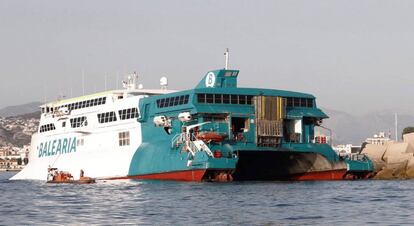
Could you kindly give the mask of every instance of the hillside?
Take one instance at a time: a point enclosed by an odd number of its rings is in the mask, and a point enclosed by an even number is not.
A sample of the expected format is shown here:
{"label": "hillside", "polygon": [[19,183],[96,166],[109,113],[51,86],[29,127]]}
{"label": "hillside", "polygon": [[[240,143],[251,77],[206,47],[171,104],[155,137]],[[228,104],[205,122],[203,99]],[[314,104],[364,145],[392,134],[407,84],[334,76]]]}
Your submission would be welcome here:
{"label": "hillside", "polygon": [[27,114],[39,111],[39,106],[43,104],[39,102],[32,102],[30,103],[24,104],[22,105],[10,106],[0,109],[0,117],[9,117],[14,116]]}
{"label": "hillside", "polygon": [[[351,143],[356,145],[362,143],[367,137],[371,137],[378,132],[383,131],[387,133],[390,131],[394,140],[394,112],[389,112],[381,111],[359,116],[352,115],[348,113],[327,109],[322,109],[331,117],[323,122],[325,126],[333,130],[333,144],[344,144]],[[399,127],[399,137],[401,140],[401,132],[405,127],[414,125],[414,116],[410,115],[398,115]]]}

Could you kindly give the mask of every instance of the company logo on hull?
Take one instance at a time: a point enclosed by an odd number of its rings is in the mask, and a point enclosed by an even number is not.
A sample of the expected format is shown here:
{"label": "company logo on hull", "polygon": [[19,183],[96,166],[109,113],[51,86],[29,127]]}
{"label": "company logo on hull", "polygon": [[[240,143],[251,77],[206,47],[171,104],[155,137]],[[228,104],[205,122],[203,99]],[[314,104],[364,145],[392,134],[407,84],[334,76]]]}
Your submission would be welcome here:
{"label": "company logo on hull", "polygon": [[55,139],[57,140],[42,142],[38,147],[38,158],[43,157],[52,156],[60,154],[64,154],[69,153],[76,152],[77,146],[77,141],[76,137],[72,137],[74,138]]}

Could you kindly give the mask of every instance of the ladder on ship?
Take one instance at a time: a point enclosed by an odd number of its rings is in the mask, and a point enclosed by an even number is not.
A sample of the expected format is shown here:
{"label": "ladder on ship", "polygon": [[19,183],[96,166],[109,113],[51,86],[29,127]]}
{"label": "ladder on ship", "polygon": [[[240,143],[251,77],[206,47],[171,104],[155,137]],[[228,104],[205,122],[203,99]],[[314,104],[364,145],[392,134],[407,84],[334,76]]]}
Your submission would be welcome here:
{"label": "ladder on ship", "polygon": [[195,128],[208,123],[210,122],[205,122],[207,123],[202,123],[190,126],[185,127],[185,132],[176,135],[172,140],[171,144],[171,148],[177,148],[183,145],[183,150],[185,150],[192,154],[192,156],[195,156],[196,152],[206,152],[209,156],[213,157],[214,156],[212,152],[206,143],[202,140],[197,139],[191,131]]}

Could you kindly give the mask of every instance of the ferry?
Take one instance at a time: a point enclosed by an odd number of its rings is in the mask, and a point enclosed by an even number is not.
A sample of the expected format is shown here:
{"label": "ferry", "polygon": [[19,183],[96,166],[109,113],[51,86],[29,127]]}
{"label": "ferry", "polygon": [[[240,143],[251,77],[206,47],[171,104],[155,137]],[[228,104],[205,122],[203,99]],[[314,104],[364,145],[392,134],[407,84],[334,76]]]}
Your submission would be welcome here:
{"label": "ferry", "polygon": [[161,89],[145,89],[137,83],[137,74],[130,75],[124,85],[124,89],[103,92],[76,98],[54,101],[41,106],[41,118],[38,132],[33,135],[28,165],[11,179],[16,180],[22,179],[47,180],[49,168],[56,168],[75,175],[82,169],[92,178],[99,180],[124,179],[144,179],[190,181],[198,182],[205,181],[284,180],[337,180],[369,177],[373,170],[373,163],[365,156],[346,158],[339,156],[330,145],[318,143],[315,138],[315,127],[321,126],[324,119],[329,117],[316,105],[316,98],[311,94],[273,89],[251,88],[238,88],[239,70],[228,70],[228,52],[226,52],[226,65],[224,69],[208,71],[195,88],[182,91],[168,90],[168,81],[165,77],[161,79]]}

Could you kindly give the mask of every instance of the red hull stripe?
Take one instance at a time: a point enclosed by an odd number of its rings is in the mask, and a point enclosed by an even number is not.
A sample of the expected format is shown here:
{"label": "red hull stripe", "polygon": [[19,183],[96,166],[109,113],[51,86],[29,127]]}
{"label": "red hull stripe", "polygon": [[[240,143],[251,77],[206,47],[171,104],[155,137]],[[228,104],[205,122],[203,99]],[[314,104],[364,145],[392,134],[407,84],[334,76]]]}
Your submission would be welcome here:
{"label": "red hull stripe", "polygon": [[347,171],[346,169],[341,169],[339,170],[332,170],[326,171],[312,172],[301,174],[299,174],[292,176],[293,181],[294,180],[343,180],[345,175]]}
{"label": "red hull stripe", "polygon": [[182,181],[186,181],[201,182],[204,175],[206,171],[206,169],[200,169],[196,170],[192,170],[180,171],[168,172],[151,174],[141,175],[130,176],[113,178],[107,179],[109,180],[124,179],[139,179],[160,180],[167,180]]}

